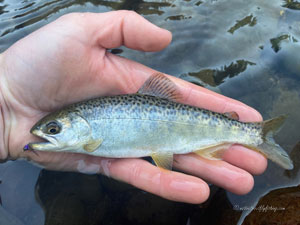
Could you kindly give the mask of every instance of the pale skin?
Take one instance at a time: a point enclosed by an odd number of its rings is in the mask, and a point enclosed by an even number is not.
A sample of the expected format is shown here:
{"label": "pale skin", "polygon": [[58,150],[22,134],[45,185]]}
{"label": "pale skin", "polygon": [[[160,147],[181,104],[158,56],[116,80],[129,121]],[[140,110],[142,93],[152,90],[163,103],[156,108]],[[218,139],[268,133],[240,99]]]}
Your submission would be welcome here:
{"label": "pale skin", "polygon": [[[107,48],[115,48],[123,45],[130,48],[142,51],[160,51],[170,44],[172,37],[170,32],[157,27],[134,12],[124,11],[116,11],[102,14],[82,13],[68,14],[49,24],[20,40],[0,55],[0,91],[1,115],[0,122],[0,158],[4,160],[9,159],[24,158],[51,170],[87,172],[92,173],[101,173],[111,177],[131,184],[141,189],[171,200],[192,203],[202,203],[209,197],[209,188],[207,182],[215,184],[237,194],[247,194],[252,188],[254,183],[252,175],[262,174],[267,167],[267,161],[261,154],[237,145],[233,146],[223,154],[223,160],[208,160],[194,154],[180,155],[175,156],[174,167],[183,172],[166,171],[159,168],[142,159],[110,159],[79,154],[40,152],[36,154],[30,151],[23,152],[24,145],[37,139],[29,133],[30,128],[44,115],[67,104],[96,96],[135,93],[150,75],[157,71],[125,58],[117,56],[107,52]],[[176,78],[170,77],[177,85],[184,96],[182,102],[222,113],[233,111],[237,113],[241,121],[261,121],[262,117],[258,112],[242,103]]]}

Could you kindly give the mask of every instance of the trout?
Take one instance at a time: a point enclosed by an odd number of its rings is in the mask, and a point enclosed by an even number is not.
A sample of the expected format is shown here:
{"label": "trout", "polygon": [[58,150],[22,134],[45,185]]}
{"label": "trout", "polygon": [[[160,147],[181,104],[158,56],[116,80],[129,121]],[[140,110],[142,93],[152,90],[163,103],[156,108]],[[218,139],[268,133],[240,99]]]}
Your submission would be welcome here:
{"label": "trout", "polygon": [[95,156],[118,158],[140,157],[151,156],[157,166],[167,169],[172,169],[173,154],[184,154],[193,152],[208,159],[221,159],[223,151],[233,144],[239,144],[259,152],[285,169],[293,169],[293,164],[288,155],[273,139],[273,135],[278,132],[285,120],[285,115],[273,119],[261,122],[239,122],[234,113],[228,113],[222,114],[180,103],[181,93],[177,86],[163,74],[153,74],[144,84],[136,94],[100,97],[72,104],[47,115],[35,124],[30,131],[34,135],[46,140],[38,143],[29,143],[23,150],[31,150],[57,152],[67,152],[89,154]]}

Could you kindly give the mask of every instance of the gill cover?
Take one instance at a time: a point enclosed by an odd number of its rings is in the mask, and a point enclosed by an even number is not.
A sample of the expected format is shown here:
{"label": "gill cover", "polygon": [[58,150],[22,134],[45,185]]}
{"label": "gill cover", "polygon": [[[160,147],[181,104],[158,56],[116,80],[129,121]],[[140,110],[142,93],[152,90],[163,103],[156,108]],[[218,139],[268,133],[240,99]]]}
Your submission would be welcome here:
{"label": "gill cover", "polygon": [[93,139],[92,134],[92,129],[90,125],[87,120],[80,115],[73,113],[76,115],[70,116],[71,120],[70,119],[72,129],[72,133],[75,137],[76,140],[79,140],[79,142],[74,144],[73,146],[78,148],[82,147],[85,151],[89,152],[93,152],[101,145],[102,141],[101,139]]}
{"label": "gill cover", "polygon": [[[66,113],[62,112],[62,113],[51,114],[47,116],[42,119],[32,128],[31,133],[38,137],[43,138],[49,142],[31,143],[29,144],[29,148],[33,150],[48,151],[63,151],[67,150],[71,151],[79,149],[83,149],[88,152],[92,152],[99,147],[103,140],[94,140],[92,136],[92,130],[90,125],[86,119],[79,114],[71,112]],[[60,131],[52,134],[46,132],[48,123],[56,123],[60,126]]]}

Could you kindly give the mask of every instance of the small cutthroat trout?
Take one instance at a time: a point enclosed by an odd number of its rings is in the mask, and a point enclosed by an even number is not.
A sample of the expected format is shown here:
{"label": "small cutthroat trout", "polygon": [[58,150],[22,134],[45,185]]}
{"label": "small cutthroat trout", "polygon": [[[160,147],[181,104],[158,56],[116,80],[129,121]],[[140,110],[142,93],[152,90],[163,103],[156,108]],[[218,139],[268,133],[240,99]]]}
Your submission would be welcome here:
{"label": "small cutthroat trout", "polygon": [[259,152],[285,169],[293,169],[293,164],[288,155],[274,140],[273,135],[281,128],[286,116],[280,116],[276,118],[262,122],[251,123],[239,122],[234,113],[222,114],[184,104],[178,103],[182,97],[180,91],[172,81],[162,74],[153,74],[144,84],[136,94],[102,97],[75,103],[44,117],[33,126],[30,133],[47,141],[38,143],[30,143],[23,150],[32,150],[56,152],[65,152],[82,153],[97,156],[117,158],[140,157],[151,156],[157,166],[172,170],[173,154],[184,154],[193,152],[209,159],[221,159],[222,152],[233,144],[237,143]]}

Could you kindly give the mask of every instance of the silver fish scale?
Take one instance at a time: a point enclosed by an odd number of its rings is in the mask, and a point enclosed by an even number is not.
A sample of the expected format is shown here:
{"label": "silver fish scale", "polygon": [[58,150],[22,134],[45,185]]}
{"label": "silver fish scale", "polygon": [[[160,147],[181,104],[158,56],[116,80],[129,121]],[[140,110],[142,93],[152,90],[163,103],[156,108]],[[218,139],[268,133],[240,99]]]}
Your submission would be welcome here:
{"label": "silver fish scale", "polygon": [[133,94],[131,95],[125,95],[96,98],[69,106],[67,110],[79,112],[90,124],[93,130],[93,137],[102,139],[103,143],[93,154],[109,157],[137,157],[150,155],[154,151],[170,151],[181,154],[191,152],[203,148],[203,147],[225,142],[233,143],[237,143],[256,146],[262,143],[261,135],[262,129],[260,123],[244,123],[229,118],[225,115],[186,105],[148,95]]}
{"label": "silver fish scale", "polygon": [[75,107],[85,118],[93,120],[104,119],[134,119],[155,120],[172,121],[195,124],[206,122],[211,126],[218,126],[221,124],[227,125],[231,128],[241,128],[241,130],[251,133],[254,133],[259,136],[262,129],[260,123],[245,123],[229,118],[222,114],[191,106],[171,101],[153,96],[134,94],[130,95],[125,95],[105,97],[95,98],[81,103],[77,103],[71,106],[70,107],[72,112]]}

